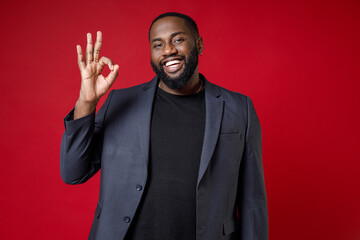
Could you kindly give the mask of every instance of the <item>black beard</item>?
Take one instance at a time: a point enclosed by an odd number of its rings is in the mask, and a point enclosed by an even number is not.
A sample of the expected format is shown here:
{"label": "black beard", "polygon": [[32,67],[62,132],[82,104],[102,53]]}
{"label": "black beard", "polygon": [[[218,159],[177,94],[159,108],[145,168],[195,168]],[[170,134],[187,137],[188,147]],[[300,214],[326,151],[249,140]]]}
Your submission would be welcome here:
{"label": "black beard", "polygon": [[191,52],[189,57],[187,58],[183,55],[176,55],[182,57],[184,61],[184,68],[180,76],[173,78],[166,74],[163,68],[163,66],[160,62],[160,65],[156,65],[153,61],[151,61],[151,65],[153,69],[153,70],[164,83],[165,85],[171,89],[180,89],[184,87],[193,75],[198,64],[198,51],[196,47],[194,47],[194,48]]}

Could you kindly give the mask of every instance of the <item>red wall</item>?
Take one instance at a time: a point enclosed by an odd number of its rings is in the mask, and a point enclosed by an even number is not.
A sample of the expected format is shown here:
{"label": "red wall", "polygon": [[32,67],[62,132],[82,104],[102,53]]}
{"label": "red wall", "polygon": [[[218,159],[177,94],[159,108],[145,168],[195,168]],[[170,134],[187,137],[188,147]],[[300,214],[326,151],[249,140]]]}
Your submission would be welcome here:
{"label": "red wall", "polygon": [[102,54],[111,58],[120,66],[120,72],[113,88],[127,87],[150,80],[154,75],[150,66],[149,44],[147,38],[149,23],[159,14],[166,11],[185,12],[196,19],[205,44],[204,55],[200,59],[200,71],[212,82],[250,96],[253,100],[262,125],[263,135],[263,158],[269,210],[270,240],[338,239],[345,240],[360,239],[360,171],[359,136],[360,26],[360,2],[356,0],[330,1],[247,0],[243,1],[164,1],[52,1],[19,1],[1,0],[0,5],[0,98],[2,104],[0,114],[1,152],[0,239],[87,239],[98,196],[99,174],[84,185],[75,186],[65,185],[61,180],[59,170],[60,139],[64,129],[63,118],[73,106],[78,96],[80,81],[75,45],[80,43],[84,50],[87,32],[102,31],[104,39]]}

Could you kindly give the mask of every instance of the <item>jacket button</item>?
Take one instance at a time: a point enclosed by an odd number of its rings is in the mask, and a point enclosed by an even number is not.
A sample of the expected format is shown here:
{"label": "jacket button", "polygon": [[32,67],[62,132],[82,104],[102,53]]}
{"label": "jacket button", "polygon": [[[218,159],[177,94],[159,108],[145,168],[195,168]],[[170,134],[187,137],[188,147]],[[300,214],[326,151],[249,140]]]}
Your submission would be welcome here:
{"label": "jacket button", "polygon": [[142,185],[137,184],[136,186],[136,190],[139,191],[143,190],[142,189]]}
{"label": "jacket button", "polygon": [[123,221],[127,223],[128,223],[132,220],[131,219],[129,216],[127,216],[123,218]]}

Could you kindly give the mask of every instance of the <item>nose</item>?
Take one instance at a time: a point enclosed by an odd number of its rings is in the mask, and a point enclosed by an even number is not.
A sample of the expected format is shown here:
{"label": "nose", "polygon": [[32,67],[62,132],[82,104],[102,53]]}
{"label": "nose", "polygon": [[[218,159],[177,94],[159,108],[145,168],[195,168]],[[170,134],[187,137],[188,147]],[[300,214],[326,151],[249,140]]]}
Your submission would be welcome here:
{"label": "nose", "polygon": [[175,46],[171,43],[167,44],[166,44],[163,49],[163,53],[162,51],[163,56],[169,56],[177,53],[177,50]]}

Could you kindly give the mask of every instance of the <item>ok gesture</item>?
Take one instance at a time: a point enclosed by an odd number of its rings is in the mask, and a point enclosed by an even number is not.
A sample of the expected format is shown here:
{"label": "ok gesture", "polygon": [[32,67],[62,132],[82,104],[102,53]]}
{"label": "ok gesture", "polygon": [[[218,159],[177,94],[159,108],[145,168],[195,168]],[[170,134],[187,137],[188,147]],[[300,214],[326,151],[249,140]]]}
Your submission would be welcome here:
{"label": "ok gesture", "polygon": [[[104,56],[99,59],[100,51],[102,44],[102,33],[98,30],[95,44],[94,48],[93,46],[92,37],[90,33],[87,34],[87,42],[85,60],[82,51],[81,46],[77,44],[78,63],[81,75],[81,84],[80,95],[75,107],[74,118],[75,119],[82,117],[94,111],[99,100],[109,89],[115,80],[118,74],[119,65],[113,65],[113,62],[108,58]],[[111,71],[106,77],[102,75],[102,71],[107,64]]]}

